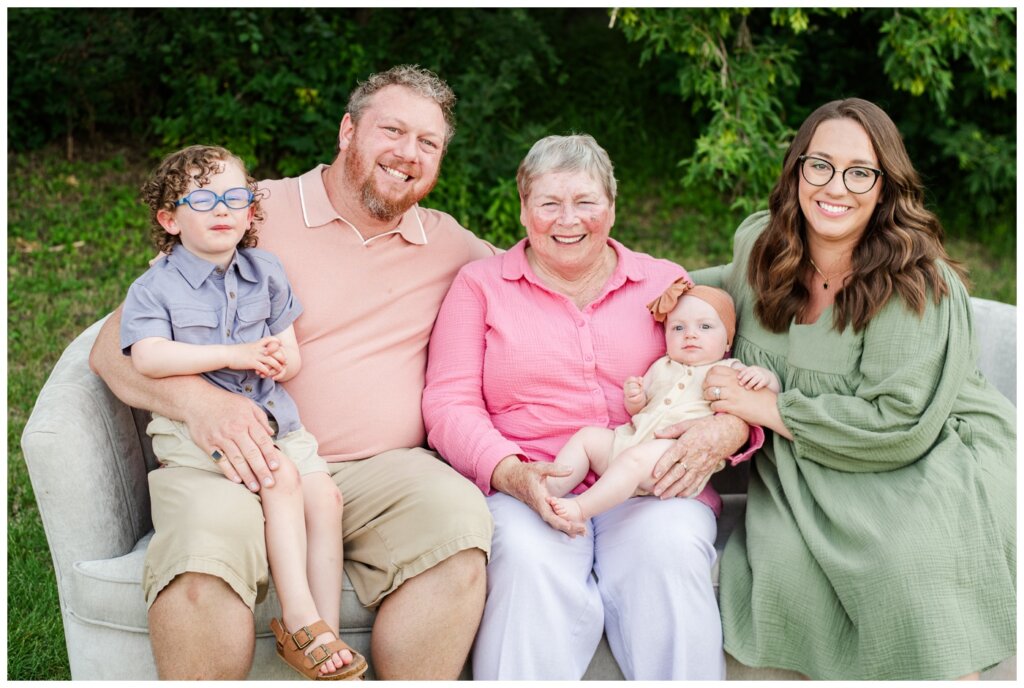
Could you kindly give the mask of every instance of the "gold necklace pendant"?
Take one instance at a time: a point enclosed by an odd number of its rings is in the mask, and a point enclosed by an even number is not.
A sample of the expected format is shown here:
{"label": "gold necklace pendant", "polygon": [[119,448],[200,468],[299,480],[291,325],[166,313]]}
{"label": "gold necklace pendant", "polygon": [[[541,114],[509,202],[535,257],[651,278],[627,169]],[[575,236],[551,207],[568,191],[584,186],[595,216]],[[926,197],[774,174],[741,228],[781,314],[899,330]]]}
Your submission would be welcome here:
{"label": "gold necklace pendant", "polygon": [[832,275],[828,276],[825,275],[816,264],[813,259],[809,258],[809,260],[814,270],[822,277],[823,281],[823,290],[829,290],[829,285],[832,279],[840,275],[845,271],[838,273],[833,273]]}

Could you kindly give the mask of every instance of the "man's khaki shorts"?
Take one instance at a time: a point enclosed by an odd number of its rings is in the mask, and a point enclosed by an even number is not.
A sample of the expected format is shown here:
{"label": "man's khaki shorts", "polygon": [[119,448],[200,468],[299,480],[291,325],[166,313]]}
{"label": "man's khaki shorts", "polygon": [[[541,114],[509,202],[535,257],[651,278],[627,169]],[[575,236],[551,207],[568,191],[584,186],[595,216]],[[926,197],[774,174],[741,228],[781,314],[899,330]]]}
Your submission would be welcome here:
{"label": "man's khaki shorts", "polygon": [[[330,474],[344,496],[343,533],[346,572],[362,605],[373,608],[404,582],[465,549],[477,548],[489,555],[493,524],[483,496],[477,487],[428,450],[415,448],[391,450],[370,458],[327,464]],[[264,536],[264,523],[259,497],[220,474],[205,469],[168,465],[148,473],[155,533],[148,547],[143,575],[143,588],[148,606],[175,576],[188,572],[205,573],[225,580],[251,610],[266,595],[269,577]]]}
{"label": "man's khaki shorts", "polygon": [[[154,453],[159,462],[165,466],[184,466],[212,472],[224,476],[212,458],[193,442],[185,423],[153,413],[152,418],[146,429],[147,434],[151,437]],[[317,472],[329,473],[327,463],[318,455],[318,443],[313,435],[301,427],[283,437],[273,439],[274,443],[286,457],[294,463],[300,475],[305,475]],[[272,427],[276,431],[277,425],[271,420]]]}

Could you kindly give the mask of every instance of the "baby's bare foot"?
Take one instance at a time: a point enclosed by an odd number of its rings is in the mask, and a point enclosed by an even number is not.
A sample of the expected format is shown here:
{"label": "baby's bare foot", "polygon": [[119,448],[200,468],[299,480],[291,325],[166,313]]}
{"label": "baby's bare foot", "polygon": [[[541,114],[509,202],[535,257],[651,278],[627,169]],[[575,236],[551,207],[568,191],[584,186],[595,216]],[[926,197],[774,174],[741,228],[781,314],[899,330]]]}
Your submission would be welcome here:
{"label": "baby's bare foot", "polygon": [[581,508],[575,499],[570,499],[549,497],[548,501],[554,512],[559,516],[577,525],[583,526],[585,520],[583,516]]}

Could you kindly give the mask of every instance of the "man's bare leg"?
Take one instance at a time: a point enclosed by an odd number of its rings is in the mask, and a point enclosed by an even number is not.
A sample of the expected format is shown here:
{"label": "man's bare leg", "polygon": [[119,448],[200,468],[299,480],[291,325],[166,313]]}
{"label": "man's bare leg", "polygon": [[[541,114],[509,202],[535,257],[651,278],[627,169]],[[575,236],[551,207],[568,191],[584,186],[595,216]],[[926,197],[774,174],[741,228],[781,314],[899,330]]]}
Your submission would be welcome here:
{"label": "man's bare leg", "polygon": [[245,680],[252,664],[255,638],[253,614],[233,590],[221,579],[206,574],[186,573],[178,576],[160,592],[148,613],[150,637],[159,678],[165,680],[223,679]]}
{"label": "man's bare leg", "polygon": [[483,613],[486,590],[484,553],[476,548],[462,551],[404,583],[381,602],[373,629],[371,644],[374,670],[378,679],[386,680],[407,679],[456,679],[465,664]]}

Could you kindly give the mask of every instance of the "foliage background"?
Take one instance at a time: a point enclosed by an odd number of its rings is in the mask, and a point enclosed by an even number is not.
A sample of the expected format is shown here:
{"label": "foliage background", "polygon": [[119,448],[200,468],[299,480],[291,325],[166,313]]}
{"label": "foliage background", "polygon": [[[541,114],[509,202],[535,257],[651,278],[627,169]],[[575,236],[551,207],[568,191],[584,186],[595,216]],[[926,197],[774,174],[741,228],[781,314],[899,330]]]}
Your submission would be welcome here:
{"label": "foliage background", "polygon": [[747,212],[764,206],[789,138],[810,110],[831,99],[860,95],[883,106],[897,122],[928,189],[928,202],[946,224],[951,254],[971,268],[977,296],[1016,301],[1016,9],[462,9],[149,9],[8,9],[8,674],[15,679],[69,679],[51,563],[18,442],[35,397],[64,346],[80,331],[113,308],[151,255],[137,186],[162,154],[188,143],[223,144],[244,157],[259,177],[294,175],[332,158],[337,129],[350,89],[369,73],[401,62],[417,63],[440,73],[457,92],[459,125],[437,187],[427,201],[501,247],[521,237],[514,174],[519,161],[536,138],[552,133],[589,132],[611,153],[620,183],[616,233],[625,243],[694,268],[728,259],[732,231]]}

